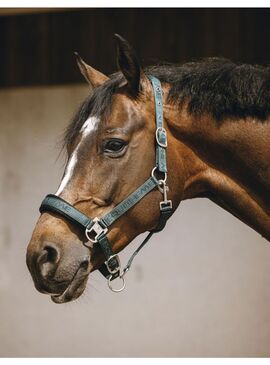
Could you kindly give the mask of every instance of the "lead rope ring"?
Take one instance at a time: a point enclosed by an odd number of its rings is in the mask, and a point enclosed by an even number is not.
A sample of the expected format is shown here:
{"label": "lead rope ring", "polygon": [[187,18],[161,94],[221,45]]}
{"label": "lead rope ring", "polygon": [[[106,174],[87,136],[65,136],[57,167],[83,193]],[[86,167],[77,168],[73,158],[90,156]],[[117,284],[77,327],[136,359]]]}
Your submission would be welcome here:
{"label": "lead rope ring", "polygon": [[113,288],[111,282],[112,284],[113,275],[110,275],[107,282],[109,289],[114,292],[120,292],[124,290],[126,284],[125,283],[124,276],[125,274],[128,270],[125,272],[124,270],[123,273],[118,277],[122,282],[122,286],[119,288]]}

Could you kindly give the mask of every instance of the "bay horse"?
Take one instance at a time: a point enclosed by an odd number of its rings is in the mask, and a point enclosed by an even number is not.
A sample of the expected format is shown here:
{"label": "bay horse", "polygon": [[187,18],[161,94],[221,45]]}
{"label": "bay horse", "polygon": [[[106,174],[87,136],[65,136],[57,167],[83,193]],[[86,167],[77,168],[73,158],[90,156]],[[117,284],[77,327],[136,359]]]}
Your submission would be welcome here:
{"label": "bay horse", "polygon": [[[166,219],[174,212],[182,200],[200,197],[208,198],[254,229],[266,239],[270,239],[270,67],[234,63],[224,58],[210,58],[182,64],[165,64],[142,68],[131,45],[119,35],[115,35],[119,71],[108,77],[87,64],[77,55],[77,62],[81,72],[89,84],[90,93],[66,130],[64,141],[68,157],[63,178],[56,193],[45,198],[40,209],[41,213],[27,249],[27,264],[37,289],[43,293],[49,294],[55,303],[63,303],[78,298],[84,291],[90,272],[105,267],[109,273],[109,286],[115,277],[123,279],[124,271],[120,275],[118,253],[142,232],[159,230],[163,202],[170,211]],[[160,152],[166,165],[165,170],[155,168]],[[118,216],[106,226],[106,220],[114,214]],[[144,194],[145,182],[151,185],[148,190]],[[157,125],[159,117],[163,124]]]}

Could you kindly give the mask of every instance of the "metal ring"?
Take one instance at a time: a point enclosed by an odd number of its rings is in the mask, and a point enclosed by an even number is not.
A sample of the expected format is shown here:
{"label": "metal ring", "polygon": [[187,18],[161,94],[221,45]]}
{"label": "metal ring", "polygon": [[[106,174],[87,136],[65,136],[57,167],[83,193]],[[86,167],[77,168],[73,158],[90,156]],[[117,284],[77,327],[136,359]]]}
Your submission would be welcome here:
{"label": "metal ring", "polygon": [[157,166],[156,166],[152,169],[151,176],[156,179],[159,183],[164,183],[165,185],[167,178],[167,173],[165,172],[160,172],[164,174],[164,179],[158,179],[155,175],[155,171],[157,170]]}
{"label": "metal ring", "polygon": [[110,275],[110,277],[109,277],[107,282],[108,284],[108,286],[112,291],[117,293],[123,291],[125,287],[125,281],[123,276],[119,276],[119,279],[123,280],[122,281],[122,287],[118,289],[113,288],[111,284],[113,276],[114,275]]}

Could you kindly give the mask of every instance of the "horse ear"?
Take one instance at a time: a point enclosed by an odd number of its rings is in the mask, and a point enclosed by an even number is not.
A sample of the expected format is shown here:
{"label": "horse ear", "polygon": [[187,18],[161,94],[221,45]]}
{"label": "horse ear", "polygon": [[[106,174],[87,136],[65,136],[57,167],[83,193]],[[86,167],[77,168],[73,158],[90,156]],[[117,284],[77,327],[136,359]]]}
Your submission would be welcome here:
{"label": "horse ear", "polygon": [[143,73],[135,52],[131,46],[124,38],[117,34],[114,34],[117,44],[117,63],[119,68],[122,72],[125,77],[132,92],[136,94],[140,91],[140,80]]}
{"label": "horse ear", "polygon": [[92,67],[84,62],[77,52],[74,52],[76,59],[77,63],[82,74],[91,87],[94,88],[99,86],[105,82],[109,79],[107,76],[100,72],[96,70]]}

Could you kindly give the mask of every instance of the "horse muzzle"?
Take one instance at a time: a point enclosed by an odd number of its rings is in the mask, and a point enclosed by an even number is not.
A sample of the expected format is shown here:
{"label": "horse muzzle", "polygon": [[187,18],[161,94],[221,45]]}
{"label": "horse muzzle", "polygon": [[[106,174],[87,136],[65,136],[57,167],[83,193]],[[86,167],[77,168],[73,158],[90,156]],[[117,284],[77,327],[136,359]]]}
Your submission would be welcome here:
{"label": "horse muzzle", "polygon": [[37,241],[32,238],[27,249],[27,265],[33,279],[36,289],[42,293],[52,295],[52,300],[56,303],[64,303],[76,299],[80,295],[81,295],[86,285],[88,276],[91,270],[90,257],[90,250],[77,242],[71,243],[57,243],[46,240],[42,241]]}

